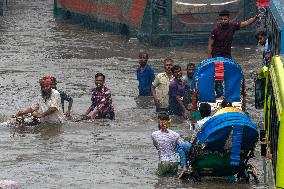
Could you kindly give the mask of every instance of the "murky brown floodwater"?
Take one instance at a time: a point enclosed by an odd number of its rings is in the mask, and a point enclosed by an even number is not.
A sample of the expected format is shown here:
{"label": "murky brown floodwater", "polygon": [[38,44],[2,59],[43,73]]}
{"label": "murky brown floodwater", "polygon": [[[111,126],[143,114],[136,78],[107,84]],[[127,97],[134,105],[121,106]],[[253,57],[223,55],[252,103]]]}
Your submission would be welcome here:
{"label": "murky brown floodwater", "polygon": [[[107,86],[112,89],[116,115],[116,121],[101,120],[93,122],[67,123],[61,126],[54,126],[19,132],[7,127],[0,128],[0,164],[1,168],[0,179],[9,179],[16,180],[24,188],[32,189],[45,188],[144,188],[211,188],[215,189],[224,188],[261,188],[262,184],[258,186],[236,183],[231,183],[225,179],[206,178],[202,183],[182,182],[176,178],[158,178],[155,174],[158,161],[157,153],[152,144],[150,135],[157,127],[153,103],[146,103],[144,99],[137,99],[137,83],[135,74],[138,52],[148,50],[150,57],[150,62],[158,73],[162,70],[161,61],[168,56],[184,67],[189,62],[197,63],[207,57],[206,46],[196,46],[173,48],[156,48],[140,44],[136,41],[129,41],[120,36],[88,30],[61,20],[55,20],[53,16],[53,1],[35,0],[10,0],[4,17],[0,17],[0,121],[7,120],[10,115],[29,106],[39,91],[38,79],[48,73],[58,78],[59,83],[58,87],[66,90],[74,99],[73,114],[82,114],[90,104],[90,97],[89,92],[94,84],[94,76],[96,72],[105,72]],[[262,121],[261,111],[256,111],[253,106],[253,75],[250,70],[255,70],[259,66],[255,58],[259,59],[260,53],[256,52],[256,46],[242,46],[233,50],[235,58],[242,66],[247,78],[248,110],[256,122]],[[186,124],[177,124],[172,128],[181,133],[189,132]],[[262,167],[261,157],[257,157],[254,161],[258,168]]]}

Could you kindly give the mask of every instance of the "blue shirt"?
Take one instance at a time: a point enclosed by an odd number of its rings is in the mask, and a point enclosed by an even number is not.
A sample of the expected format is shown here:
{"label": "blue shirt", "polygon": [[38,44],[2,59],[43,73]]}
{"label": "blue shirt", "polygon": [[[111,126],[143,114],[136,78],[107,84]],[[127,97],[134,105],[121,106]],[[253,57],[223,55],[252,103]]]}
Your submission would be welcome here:
{"label": "blue shirt", "polygon": [[176,99],[177,96],[179,96],[183,98],[185,94],[185,85],[183,81],[175,79],[171,81],[169,87],[169,110],[171,114],[177,115],[181,116],[182,114],[182,107],[181,109],[180,105]]}
{"label": "blue shirt", "polygon": [[137,79],[139,83],[138,87],[139,91],[139,96],[151,96],[151,90],[152,82],[154,81],[155,77],[154,71],[152,67],[150,65],[146,65],[146,66],[142,73],[140,65],[137,69]]}

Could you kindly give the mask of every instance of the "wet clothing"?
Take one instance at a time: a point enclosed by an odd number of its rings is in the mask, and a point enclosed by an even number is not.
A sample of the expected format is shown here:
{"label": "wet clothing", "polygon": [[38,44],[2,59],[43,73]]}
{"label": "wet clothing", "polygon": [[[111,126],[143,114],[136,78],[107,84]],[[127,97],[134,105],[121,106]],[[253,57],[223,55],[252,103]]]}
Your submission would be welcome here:
{"label": "wet clothing", "polygon": [[233,40],[233,36],[235,32],[235,31],[240,30],[240,24],[233,23],[229,23],[229,24],[227,27],[223,28],[219,26],[214,29],[213,30],[211,33],[211,37],[214,41],[212,49],[212,58],[217,57],[222,57],[231,58],[231,45]]}
{"label": "wet clothing", "polygon": [[192,101],[193,90],[191,89],[192,77],[190,79],[187,75],[182,78],[182,79],[185,85],[185,89],[184,102],[185,108],[186,106],[189,111],[191,108],[190,109]]}
{"label": "wet clothing", "polygon": [[164,73],[159,73],[156,77],[152,84],[153,86],[156,90],[156,94],[158,99],[160,100],[161,106],[156,108],[167,110],[169,103],[169,95],[168,97],[169,87],[170,81],[171,81],[173,77],[168,77],[168,76],[165,71]]}
{"label": "wet clothing", "polygon": [[177,175],[178,167],[178,162],[160,162],[158,165],[157,175],[163,177],[171,176],[175,176]]}
{"label": "wet clothing", "polygon": [[72,97],[71,97],[68,95],[62,90],[58,90],[59,93],[61,98],[61,105],[63,113],[64,111],[64,101],[70,102],[74,102],[73,101]]}
{"label": "wet clothing", "polygon": [[185,168],[189,168],[188,159],[190,154],[190,150],[192,146],[193,145],[189,142],[184,140],[184,141],[179,144],[176,150],[179,154],[180,158],[180,165],[182,168],[187,167]]}
{"label": "wet clothing", "polygon": [[137,71],[137,79],[139,83],[138,87],[139,91],[139,96],[152,96],[151,94],[151,90],[152,82],[154,81],[155,77],[154,71],[152,67],[151,66],[147,64],[144,70],[141,73],[141,68],[140,66],[138,67],[136,73]]}
{"label": "wet clothing", "polygon": [[205,117],[202,119],[197,121],[197,124],[196,122],[194,131],[191,136],[191,143],[194,141],[197,136],[198,132],[199,132],[201,131],[203,126],[205,122],[211,118],[211,116],[207,116],[209,117]]}
{"label": "wet clothing", "polygon": [[53,107],[58,108],[56,109],[58,110],[53,113],[42,118],[41,117],[41,122],[57,123],[61,123],[63,120],[64,115],[60,108],[60,95],[58,91],[54,89],[52,89],[51,92],[51,96],[49,99],[45,100],[42,96],[43,95],[39,95],[36,100],[35,100],[31,106],[32,109],[38,112],[44,112],[48,110],[48,108]]}
{"label": "wet clothing", "polygon": [[272,56],[272,51],[270,42],[271,40],[269,36],[266,40],[265,46],[264,44],[262,51],[263,53],[263,62],[262,66],[266,66],[268,67],[270,63],[271,60],[267,58]]}
{"label": "wet clothing", "polygon": [[185,94],[185,85],[183,81],[181,80],[174,79],[170,82],[169,89],[169,110],[170,114],[175,115],[181,116],[183,115],[182,111],[183,112],[181,107],[176,98],[178,96],[180,96],[183,100],[183,98]]}
{"label": "wet clothing", "polygon": [[96,118],[103,118],[114,119],[114,109],[112,103],[111,92],[107,87],[103,86],[101,88],[97,88],[97,87],[92,90],[92,94],[91,101],[92,101],[91,110],[92,112],[93,110],[96,115]]}
{"label": "wet clothing", "polygon": [[167,132],[163,132],[160,130],[153,132],[151,136],[153,141],[153,143],[157,150],[158,150],[159,160],[162,162],[166,161],[167,162],[178,162],[178,158],[175,152],[176,147],[182,142],[182,139],[181,139],[179,134],[169,129],[168,128]]}

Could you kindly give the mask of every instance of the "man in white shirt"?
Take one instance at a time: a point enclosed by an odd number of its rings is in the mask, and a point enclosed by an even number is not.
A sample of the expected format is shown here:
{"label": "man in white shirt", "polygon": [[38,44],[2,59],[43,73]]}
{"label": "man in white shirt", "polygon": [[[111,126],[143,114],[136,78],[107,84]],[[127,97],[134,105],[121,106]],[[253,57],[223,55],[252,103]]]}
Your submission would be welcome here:
{"label": "man in white shirt", "polygon": [[168,130],[169,122],[169,116],[166,114],[160,114],[159,117],[159,129],[158,131],[154,131],[151,136],[153,141],[154,146],[155,146],[158,151],[159,158],[160,164],[159,162],[157,174],[160,176],[173,176],[177,175],[178,167],[178,157],[175,150],[178,145],[183,141],[179,134],[169,129]]}
{"label": "man in white shirt", "polygon": [[191,140],[191,144],[195,139],[196,137],[198,132],[200,132],[205,122],[211,118],[211,108],[210,104],[206,103],[201,103],[199,107],[199,112],[201,116],[202,119],[196,122],[198,123],[195,124],[195,128],[193,134],[192,132]]}
{"label": "man in white shirt", "polygon": [[60,95],[58,91],[54,89],[51,88],[52,83],[52,79],[51,76],[48,76],[41,79],[40,78],[41,93],[33,103],[30,107],[23,111],[18,112],[16,116],[21,116],[27,114],[32,113],[34,117],[40,118],[41,123],[42,122],[55,123],[61,123],[63,119],[63,114],[60,108],[61,103],[60,99]]}

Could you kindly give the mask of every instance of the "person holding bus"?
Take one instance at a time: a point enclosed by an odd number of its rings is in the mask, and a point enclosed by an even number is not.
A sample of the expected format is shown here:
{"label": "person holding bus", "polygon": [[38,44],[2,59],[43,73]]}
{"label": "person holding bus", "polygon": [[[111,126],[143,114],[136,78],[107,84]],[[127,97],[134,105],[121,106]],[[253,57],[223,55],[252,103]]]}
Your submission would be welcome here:
{"label": "person holding bus", "polygon": [[230,12],[227,10],[223,10],[219,13],[219,17],[217,21],[218,24],[216,28],[213,29],[209,38],[208,45],[208,58],[221,57],[232,58],[231,55],[231,46],[233,39],[233,38],[235,31],[240,30],[240,28],[246,27],[254,22],[260,17],[261,13],[245,21],[243,21],[239,23],[232,23],[230,19]]}

